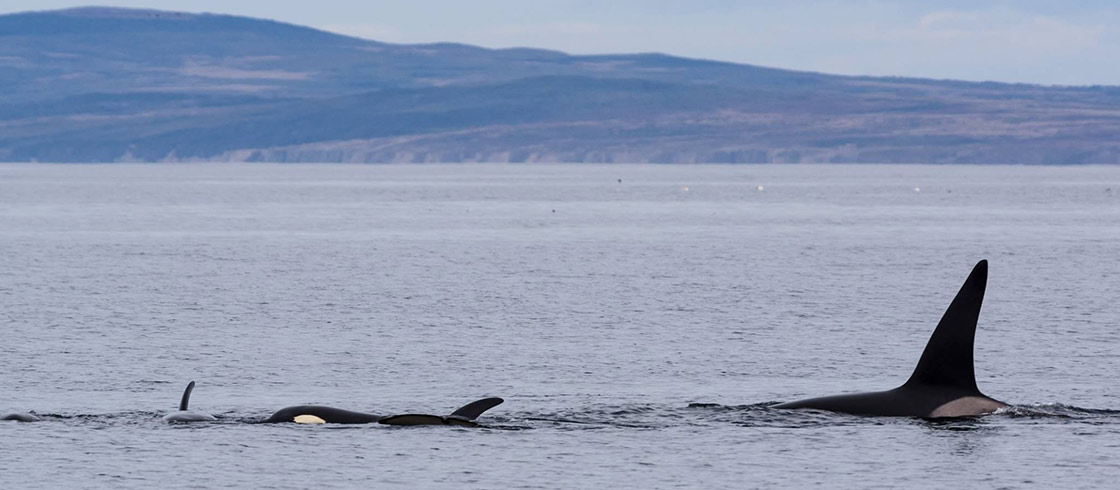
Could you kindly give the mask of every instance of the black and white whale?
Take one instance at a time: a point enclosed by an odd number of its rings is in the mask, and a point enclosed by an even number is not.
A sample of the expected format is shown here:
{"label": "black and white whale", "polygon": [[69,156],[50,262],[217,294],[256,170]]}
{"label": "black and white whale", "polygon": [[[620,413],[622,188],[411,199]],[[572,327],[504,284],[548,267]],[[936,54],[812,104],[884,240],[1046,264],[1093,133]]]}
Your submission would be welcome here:
{"label": "black and white whale", "polygon": [[212,415],[198,412],[189,411],[188,407],[191,394],[195,386],[195,382],[191,381],[187,386],[182,396],[178,412],[171,413],[163,417],[164,422],[174,422],[181,423],[192,422],[213,421],[217,420]]}
{"label": "black and white whale", "polygon": [[787,409],[814,409],[860,415],[885,416],[908,416],[928,418],[977,416],[991,413],[1008,405],[982,394],[975,381],[973,351],[975,331],[986,287],[988,268],[987,260],[982,260],[977,264],[944,314],[928,343],[910,379],[900,387],[888,391],[838,395],[777,404],[772,408]]}
{"label": "black and white whale", "polygon": [[288,407],[278,411],[260,423],[337,424],[361,424],[378,423],[388,425],[412,426],[417,425],[448,425],[474,427],[479,426],[475,420],[483,413],[505,401],[497,397],[478,400],[462,407],[447,416],[419,414],[406,414],[386,416],[346,410],[324,406],[313,406],[309,405]]}
{"label": "black and white whale", "polygon": [[14,412],[12,413],[6,413],[0,416],[0,421],[10,421],[29,422],[33,422],[40,421],[40,418],[30,413],[22,413]]}

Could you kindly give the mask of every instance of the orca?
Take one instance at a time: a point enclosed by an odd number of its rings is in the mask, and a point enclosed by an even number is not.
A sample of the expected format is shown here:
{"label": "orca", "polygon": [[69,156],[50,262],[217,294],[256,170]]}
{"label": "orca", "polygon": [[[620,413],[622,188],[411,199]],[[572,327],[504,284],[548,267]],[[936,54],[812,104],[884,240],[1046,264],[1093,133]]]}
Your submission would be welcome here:
{"label": "orca", "polygon": [[195,386],[195,381],[190,381],[185,390],[182,396],[178,412],[171,413],[163,417],[164,422],[182,423],[212,421],[217,420],[213,415],[197,412],[189,411],[188,407],[190,396]]}
{"label": "orca", "polygon": [[0,421],[9,421],[30,422],[34,422],[42,420],[33,414],[27,413],[7,413],[0,416]]}
{"label": "orca", "polygon": [[288,407],[279,410],[260,423],[283,423],[287,422],[305,424],[363,424],[374,423],[383,418],[378,415],[341,409],[325,406],[304,405]]}
{"label": "orca", "polygon": [[781,409],[813,409],[858,415],[881,416],[904,416],[928,418],[984,416],[1009,405],[982,394],[975,381],[973,351],[975,331],[987,283],[988,261],[982,260],[976,265],[939,322],[910,378],[900,387],[887,391],[837,395],[782,403],[771,407]]}
{"label": "orca", "polygon": [[495,397],[477,400],[458,409],[448,416],[439,416],[419,414],[403,414],[386,417],[379,420],[379,424],[405,426],[428,425],[447,425],[473,427],[479,426],[475,421],[482,413],[504,402],[502,398]]}
{"label": "orca", "polygon": [[447,416],[416,414],[407,414],[386,416],[346,410],[325,406],[316,406],[310,405],[286,407],[276,412],[260,423],[336,424],[363,424],[378,423],[386,425],[412,426],[419,425],[447,425],[477,427],[476,419],[484,412],[504,402],[502,398],[495,397],[478,400],[466,405]]}

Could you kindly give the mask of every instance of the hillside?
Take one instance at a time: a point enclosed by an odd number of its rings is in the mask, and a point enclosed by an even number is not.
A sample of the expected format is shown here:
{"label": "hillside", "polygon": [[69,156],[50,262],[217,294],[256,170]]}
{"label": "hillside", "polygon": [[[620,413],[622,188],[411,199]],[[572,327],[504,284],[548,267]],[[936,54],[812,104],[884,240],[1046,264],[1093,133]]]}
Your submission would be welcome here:
{"label": "hillside", "polygon": [[115,161],[327,161],[374,162],[504,161],[623,162],[769,162],[1120,163],[1120,87],[1055,87],[892,78],[844,77],[656,55],[573,56],[552,51],[528,49],[493,50],[457,44],[394,45],[342,36],[293,25],[241,17],[103,8],[0,15],[0,161],[110,162]]}

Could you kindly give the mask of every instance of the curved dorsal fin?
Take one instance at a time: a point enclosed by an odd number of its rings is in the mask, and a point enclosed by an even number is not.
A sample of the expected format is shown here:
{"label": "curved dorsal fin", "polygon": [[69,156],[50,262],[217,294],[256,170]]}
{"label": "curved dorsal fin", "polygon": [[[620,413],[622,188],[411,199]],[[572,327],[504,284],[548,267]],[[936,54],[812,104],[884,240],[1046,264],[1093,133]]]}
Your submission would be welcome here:
{"label": "curved dorsal fin", "polygon": [[492,408],[504,402],[502,398],[493,397],[495,398],[487,398],[475,401],[460,408],[451,414],[450,417],[461,418],[467,420],[475,420],[483,413]]}
{"label": "curved dorsal fin", "polygon": [[180,411],[187,411],[189,403],[190,396],[195,386],[195,381],[191,381],[187,386],[183,394],[179,408]]}
{"label": "curved dorsal fin", "polygon": [[944,314],[928,343],[915,370],[906,385],[925,385],[952,386],[979,393],[975,380],[973,350],[975,331],[986,287],[988,267],[987,260],[982,260],[975,267]]}

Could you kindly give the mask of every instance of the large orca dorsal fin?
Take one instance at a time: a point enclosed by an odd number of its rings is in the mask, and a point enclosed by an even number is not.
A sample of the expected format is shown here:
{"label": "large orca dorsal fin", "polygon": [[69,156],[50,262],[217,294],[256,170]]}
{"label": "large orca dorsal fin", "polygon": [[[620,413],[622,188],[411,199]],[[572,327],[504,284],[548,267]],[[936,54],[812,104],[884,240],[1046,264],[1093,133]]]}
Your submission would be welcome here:
{"label": "large orca dorsal fin", "polygon": [[183,394],[179,408],[180,411],[187,411],[189,403],[190,396],[195,386],[195,381],[191,381],[187,386]]}
{"label": "large orca dorsal fin", "polygon": [[951,386],[979,393],[975,380],[973,348],[976,327],[986,287],[988,268],[987,260],[982,260],[975,267],[944,314],[929,341],[911,377],[905,385],[922,385]]}
{"label": "large orca dorsal fin", "polygon": [[449,416],[466,420],[475,420],[483,413],[492,408],[504,402],[502,398],[495,397],[493,398],[487,398],[475,401],[460,408],[454,412]]}

